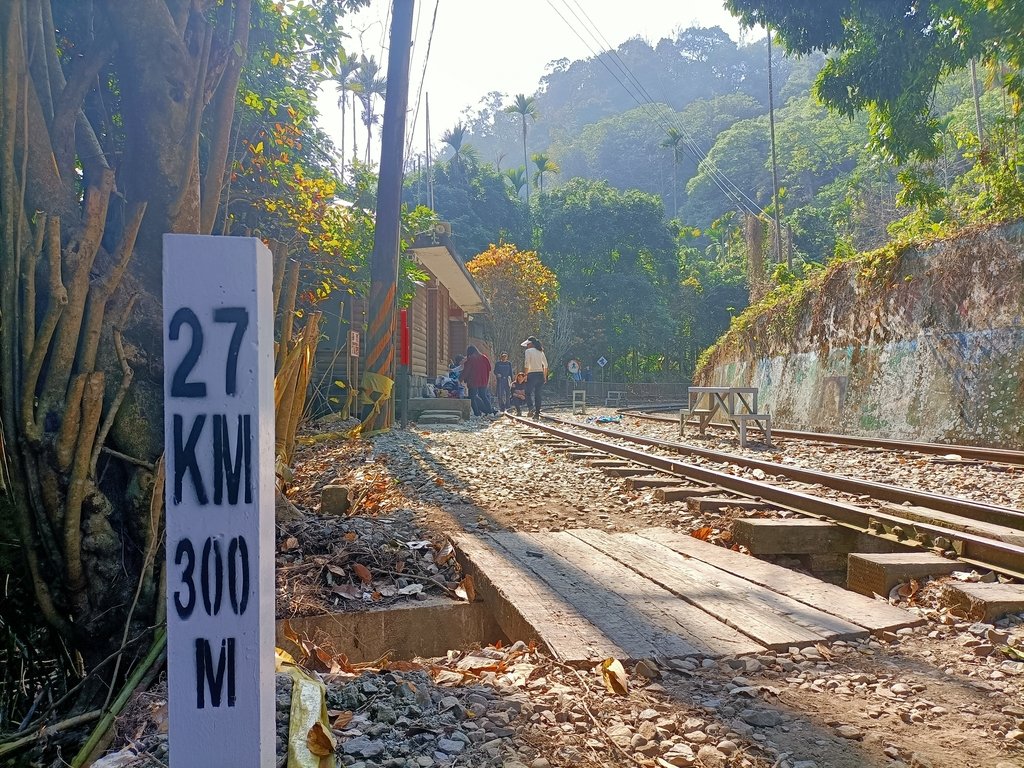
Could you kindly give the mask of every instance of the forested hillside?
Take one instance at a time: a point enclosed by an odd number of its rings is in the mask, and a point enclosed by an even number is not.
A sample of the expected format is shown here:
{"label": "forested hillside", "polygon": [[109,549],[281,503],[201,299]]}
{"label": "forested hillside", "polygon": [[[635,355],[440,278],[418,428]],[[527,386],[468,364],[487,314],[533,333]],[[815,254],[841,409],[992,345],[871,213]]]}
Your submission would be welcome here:
{"label": "forested hillside", "polygon": [[[949,67],[930,96],[927,145],[931,151],[895,153],[878,131],[879,120],[858,109],[828,109],[814,88],[828,59],[812,46],[796,55],[774,45],[772,71],[779,205],[779,241],[775,240],[767,39],[739,44],[719,29],[689,28],[654,43],[635,38],[583,61],[555,60],[532,95],[489,94],[435,144],[441,158],[433,170],[435,210],[454,225],[455,241],[467,261],[494,241],[534,248],[563,283],[559,301],[588,333],[575,331],[565,353],[589,362],[605,354],[621,378],[688,377],[697,354],[727,328],[732,316],[775,286],[789,284],[834,259],[881,246],[893,238],[934,237],[974,222],[1010,218],[1020,214],[1019,125],[1012,90],[1014,68],[995,58],[975,67]],[[407,199],[427,203],[427,181],[422,171],[408,178]],[[632,322],[608,310],[641,297],[646,311]]]}

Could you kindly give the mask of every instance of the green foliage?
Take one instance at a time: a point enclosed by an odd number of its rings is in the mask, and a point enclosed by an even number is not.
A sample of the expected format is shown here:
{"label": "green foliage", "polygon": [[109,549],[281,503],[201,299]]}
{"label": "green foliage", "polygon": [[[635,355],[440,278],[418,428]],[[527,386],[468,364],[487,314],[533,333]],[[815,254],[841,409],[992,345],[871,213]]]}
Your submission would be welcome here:
{"label": "green foliage", "polygon": [[[933,111],[933,96],[941,80],[949,73],[966,67],[972,58],[1005,58],[1018,73],[1024,61],[1024,43],[1020,42],[1024,11],[1014,0],[928,0],[910,5],[895,3],[864,3],[857,0],[835,0],[827,3],[772,0],[727,0],[726,5],[748,25],[762,25],[776,31],[790,53],[830,52],[830,58],[816,80],[815,93],[834,110],[848,117],[867,111],[875,148],[901,163],[913,158],[934,159],[939,153],[940,124]],[[1020,96],[1022,83],[1016,75],[1006,83],[1010,91]]]}

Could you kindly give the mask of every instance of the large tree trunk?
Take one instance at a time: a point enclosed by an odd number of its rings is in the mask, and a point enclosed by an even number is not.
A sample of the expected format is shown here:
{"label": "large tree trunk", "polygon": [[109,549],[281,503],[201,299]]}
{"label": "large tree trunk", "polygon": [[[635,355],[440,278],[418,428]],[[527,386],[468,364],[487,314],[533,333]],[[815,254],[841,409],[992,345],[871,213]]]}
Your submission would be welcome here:
{"label": "large tree trunk", "polygon": [[[160,277],[162,233],[210,231],[223,179],[235,96],[250,23],[251,0],[228,0],[213,13],[214,0],[4,0],[0,5],[0,455],[0,525],[14,525],[25,561],[28,583],[43,616],[83,658],[87,669],[161,621],[160,562],[162,499],[152,497],[159,480],[162,445]],[[211,137],[209,163],[200,164],[200,134]]]}

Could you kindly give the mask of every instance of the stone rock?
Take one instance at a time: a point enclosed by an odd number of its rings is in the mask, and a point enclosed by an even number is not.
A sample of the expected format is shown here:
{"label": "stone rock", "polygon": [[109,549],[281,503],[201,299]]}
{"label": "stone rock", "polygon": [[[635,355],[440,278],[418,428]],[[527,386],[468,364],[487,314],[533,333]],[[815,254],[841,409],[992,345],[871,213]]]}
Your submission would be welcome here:
{"label": "stone rock", "polygon": [[629,748],[633,735],[633,733],[629,727],[624,725],[614,725],[606,730],[606,734],[611,741],[618,746],[625,748]]}
{"label": "stone rock", "polygon": [[851,725],[838,725],[835,730],[838,736],[842,738],[854,740],[861,740],[864,736],[864,732],[855,726]]}
{"label": "stone rock", "polygon": [[724,768],[727,764],[728,760],[727,756],[714,746],[708,745],[703,745],[697,753],[697,759],[699,764],[708,768]]}
{"label": "stone rock", "polygon": [[728,756],[734,754],[739,748],[735,742],[727,739],[722,741],[717,744],[717,749],[721,752]]}
{"label": "stone rock", "polygon": [[781,714],[773,710],[763,710],[745,709],[740,712],[738,717],[751,726],[760,727],[774,727],[778,725],[782,722],[782,718]]}
{"label": "stone rock", "polygon": [[438,750],[446,754],[451,755],[460,753],[465,748],[465,743],[459,740],[444,738],[438,739],[437,745]]}
{"label": "stone rock", "polygon": [[341,517],[347,515],[350,507],[349,488],[342,485],[331,484],[324,487],[321,493],[321,514],[328,515],[332,515]]}
{"label": "stone rock", "polygon": [[350,755],[356,755],[369,758],[381,754],[384,750],[384,745],[382,741],[376,740],[372,740],[364,736],[360,736],[348,740],[344,743],[343,748],[344,753]]}
{"label": "stone rock", "polygon": [[670,750],[661,757],[663,761],[678,768],[688,768],[695,765],[696,759],[692,749],[686,743],[679,743],[672,746]]}

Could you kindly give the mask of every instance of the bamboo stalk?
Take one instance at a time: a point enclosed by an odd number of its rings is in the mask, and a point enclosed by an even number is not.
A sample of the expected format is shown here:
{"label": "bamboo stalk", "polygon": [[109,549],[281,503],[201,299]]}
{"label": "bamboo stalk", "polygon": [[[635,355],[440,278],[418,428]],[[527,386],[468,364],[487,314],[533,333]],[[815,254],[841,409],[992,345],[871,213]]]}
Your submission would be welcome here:
{"label": "bamboo stalk", "polygon": [[161,628],[157,632],[152,645],[147,655],[135,669],[108,710],[93,730],[89,738],[80,750],[71,764],[71,768],[81,768],[89,757],[96,745],[110,727],[129,699],[138,687],[147,673],[165,653],[166,645],[166,628]]}
{"label": "bamboo stalk", "polygon": [[294,317],[300,265],[297,259],[288,265],[287,279],[283,297],[286,304],[282,313],[280,342],[277,351],[277,364],[280,368],[291,349],[291,338],[293,331]]}
{"label": "bamboo stalk", "polygon": [[102,710],[96,710],[75,716],[59,722],[51,726],[46,726],[27,735],[4,743],[0,743],[0,757],[18,750],[48,735],[89,723],[99,719],[102,714]]}

